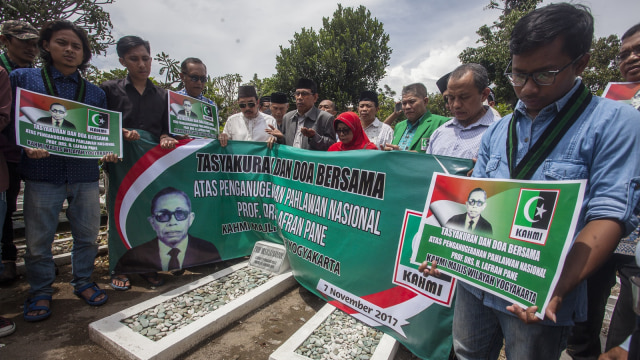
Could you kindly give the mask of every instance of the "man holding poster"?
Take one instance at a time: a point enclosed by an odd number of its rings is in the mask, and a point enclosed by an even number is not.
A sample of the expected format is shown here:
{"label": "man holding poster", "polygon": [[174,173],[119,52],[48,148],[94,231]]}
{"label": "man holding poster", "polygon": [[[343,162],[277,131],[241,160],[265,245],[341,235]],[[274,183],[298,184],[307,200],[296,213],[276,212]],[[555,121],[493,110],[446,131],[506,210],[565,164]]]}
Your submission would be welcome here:
{"label": "man holding poster", "polygon": [[[99,191],[98,185],[99,169],[97,160],[50,155],[48,151],[43,149],[24,148],[20,166],[25,183],[24,196],[24,215],[27,250],[24,256],[28,281],[30,286],[29,298],[24,305],[24,320],[29,321],[40,321],[49,317],[53,291],[52,284],[55,278],[55,268],[51,248],[64,200],[68,202],[66,214],[70,222],[73,236],[72,261],[73,278],[71,284],[75,289],[74,293],[88,304],[94,306],[101,305],[107,301],[107,294],[90,280],[98,247],[96,243],[100,222]],[[66,99],[71,99],[93,106],[106,107],[105,92],[82,78],[79,71],[86,68],[91,57],[91,53],[86,33],[69,21],[57,20],[44,25],[38,42],[45,65],[43,69],[16,69],[10,76],[13,93],[18,87],[36,92]],[[117,157],[113,154],[103,157],[102,161],[117,161]]]}
{"label": "man holding poster", "polygon": [[[587,179],[587,186],[576,228],[577,235],[567,256],[552,297],[543,314],[536,315],[537,307],[523,308],[511,304],[493,294],[465,284],[458,287],[453,326],[454,349],[459,359],[497,358],[504,343],[507,359],[558,359],[567,343],[567,338],[574,321],[584,321],[586,313],[586,288],[584,280],[605,261],[615,248],[621,235],[629,233],[637,226],[637,219],[633,212],[640,196],[639,169],[636,162],[640,154],[640,145],[636,140],[640,135],[640,114],[629,106],[591,95],[578,77],[587,66],[593,35],[593,17],[585,6],[562,3],[549,5],[535,10],[521,18],[515,26],[510,39],[511,63],[504,73],[510,80],[519,99],[513,114],[492,125],[483,136],[473,177],[544,181]],[[433,268],[429,274],[438,273]]]}

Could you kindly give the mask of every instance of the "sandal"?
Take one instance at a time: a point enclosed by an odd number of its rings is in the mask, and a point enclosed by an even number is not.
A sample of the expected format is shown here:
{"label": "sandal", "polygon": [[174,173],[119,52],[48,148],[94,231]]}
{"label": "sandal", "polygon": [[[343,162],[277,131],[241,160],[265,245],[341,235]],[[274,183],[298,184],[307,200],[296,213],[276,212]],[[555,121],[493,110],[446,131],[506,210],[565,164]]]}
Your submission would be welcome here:
{"label": "sandal", "polygon": [[[108,296],[106,294],[105,290],[99,288],[95,282],[84,285],[80,289],[74,290],[74,294],[78,297],[85,301],[88,305],[95,306],[99,306],[103,304],[108,300]],[[88,299],[81,294],[86,290],[92,288],[94,292]],[[94,299],[103,294],[105,295],[103,299],[97,301]]]}
{"label": "sandal", "polygon": [[160,275],[156,272],[152,272],[148,273],[143,273],[139,274],[140,276],[150,284],[155,287],[162,286],[165,282],[163,278],[159,276]]}
{"label": "sandal", "polygon": [[[48,318],[51,314],[50,306],[51,306],[52,297],[49,295],[42,295],[26,300],[23,307],[23,316],[25,321],[30,322],[34,322],[44,320]],[[35,304],[41,300],[45,300],[49,301],[49,306],[39,306]],[[44,314],[34,315],[28,315],[29,312],[39,311],[44,310],[45,312]]]}
{"label": "sandal", "polygon": [[[126,291],[130,289],[131,288],[130,284],[130,280],[126,277],[121,275],[112,274],[111,279],[110,285],[114,290],[121,291]],[[121,286],[116,284],[114,280],[122,282],[122,283],[126,285]],[[129,283],[129,285],[125,284]]]}

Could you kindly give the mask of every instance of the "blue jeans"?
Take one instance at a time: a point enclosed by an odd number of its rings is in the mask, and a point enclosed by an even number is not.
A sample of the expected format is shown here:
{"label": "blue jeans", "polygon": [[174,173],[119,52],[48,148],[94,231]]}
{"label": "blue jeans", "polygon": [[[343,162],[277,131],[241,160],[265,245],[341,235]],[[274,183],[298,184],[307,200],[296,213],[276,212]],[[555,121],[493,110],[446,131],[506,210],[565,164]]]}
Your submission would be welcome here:
{"label": "blue jeans", "polygon": [[[6,196],[6,192],[0,192],[0,219],[4,219],[4,217],[6,213],[7,207]],[[3,229],[4,221],[0,221],[0,240],[3,233]],[[2,262],[0,260],[0,272],[1,274],[4,270],[4,266]],[[1,259],[2,251],[2,246],[0,246],[0,257]]]}
{"label": "blue jeans", "polygon": [[29,296],[52,295],[53,291],[52,284],[55,279],[55,267],[51,250],[58,223],[59,216],[65,199],[69,202],[66,215],[70,222],[73,241],[71,256],[73,278],[71,284],[76,290],[90,283],[98,248],[97,239],[100,223],[99,189],[98,182],[67,184],[54,184],[43,182],[25,181],[24,198],[24,210],[25,232],[27,247],[25,257],[27,280],[30,286]]}
{"label": "blue jeans", "polygon": [[537,324],[526,324],[516,317],[484,305],[482,301],[459,285],[457,289],[453,323],[453,344],[456,355],[460,360],[483,359],[498,359],[504,341],[506,355],[507,359],[559,359],[562,352],[566,346],[571,326],[553,326]]}

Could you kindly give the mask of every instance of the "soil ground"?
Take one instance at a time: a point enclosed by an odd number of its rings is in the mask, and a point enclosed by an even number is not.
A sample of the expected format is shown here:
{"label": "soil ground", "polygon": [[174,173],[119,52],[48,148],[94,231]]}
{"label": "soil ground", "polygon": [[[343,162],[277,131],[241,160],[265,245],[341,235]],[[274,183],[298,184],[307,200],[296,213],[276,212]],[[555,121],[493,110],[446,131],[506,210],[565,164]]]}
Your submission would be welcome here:
{"label": "soil ground", "polygon": [[[13,320],[17,326],[16,333],[0,339],[0,359],[48,359],[91,360],[112,359],[116,357],[89,339],[88,325],[92,322],[208,275],[245,259],[225,262],[193,268],[181,276],[163,274],[167,284],[154,289],[142,279],[134,275],[131,279],[133,286],[131,290],[125,292],[115,291],[109,287],[108,256],[97,257],[94,279],[101,288],[106,289],[109,299],[105,305],[98,307],[90,307],[76,297],[70,284],[71,276],[71,265],[61,266],[55,282],[51,317],[43,322],[29,323],[24,321],[22,315],[22,305],[27,296],[28,285],[23,277],[11,285],[0,289],[0,314]],[[300,286],[296,286],[268,304],[237,321],[219,333],[207,339],[179,358],[187,360],[245,360],[265,359],[320,309],[325,302]],[[418,359],[402,346],[394,359],[399,360]]]}

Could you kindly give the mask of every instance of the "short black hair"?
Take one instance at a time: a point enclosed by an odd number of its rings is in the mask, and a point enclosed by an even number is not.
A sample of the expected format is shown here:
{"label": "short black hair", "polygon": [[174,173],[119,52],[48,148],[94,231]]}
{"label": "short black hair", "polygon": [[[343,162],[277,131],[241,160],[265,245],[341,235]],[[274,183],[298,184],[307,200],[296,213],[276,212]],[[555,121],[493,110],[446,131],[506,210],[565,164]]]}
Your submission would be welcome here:
{"label": "short black hair", "polygon": [[479,64],[475,63],[468,63],[458,66],[451,74],[450,72],[449,80],[454,79],[459,79],[466,75],[467,72],[471,72],[474,80],[474,84],[480,93],[487,88],[489,84],[489,79],[487,71],[485,67]]}
{"label": "short black hair", "polygon": [[511,56],[525,53],[551,43],[558,37],[563,37],[563,50],[570,58],[574,59],[590,51],[593,39],[594,29],[594,20],[589,8],[580,4],[559,3],[548,5],[532,11],[521,18],[516,24],[512,32],[509,47]]}
{"label": "short black hair", "polygon": [[625,39],[634,35],[638,32],[640,31],[640,23],[637,24],[633,26],[624,33],[621,38],[621,41],[625,40]]}
{"label": "short black hair", "polygon": [[148,41],[144,40],[137,36],[129,35],[123,37],[119,39],[116,45],[116,50],[119,58],[124,58],[127,53],[134,48],[140,46],[144,46],[148,53],[150,54],[150,45]]}
{"label": "short black hair", "polygon": [[206,72],[206,66],[199,58],[191,57],[187,57],[181,64],[181,72],[186,74],[187,72],[187,68],[189,63],[198,64],[202,64],[204,67]]}
{"label": "short black hair", "polygon": [[482,192],[484,195],[485,199],[487,199],[487,194],[485,190],[481,188],[477,187],[479,188],[475,188],[469,192],[467,200],[469,200],[470,197],[472,193],[477,192]]}
{"label": "short black hair", "polygon": [[65,110],[66,112],[66,108],[63,104],[56,102],[55,102],[51,104],[50,105],[49,109],[51,110],[53,106],[62,106]]}
{"label": "short black hair", "polygon": [[83,49],[83,58],[82,62],[77,68],[83,71],[87,69],[92,56],[91,49],[86,31],[75,24],[67,20],[55,20],[45,24],[41,29],[38,41],[38,46],[40,49],[41,57],[45,64],[50,65],[54,64],[50,53],[44,49],[43,45],[45,41],[49,43],[54,33],[61,30],[71,30],[78,36],[81,41]]}
{"label": "short black hair", "polygon": [[402,95],[405,95],[410,93],[416,95],[417,97],[424,98],[428,96],[427,89],[425,85],[421,83],[415,83],[404,86],[402,90]]}
{"label": "short black hair", "polygon": [[191,202],[187,194],[183,191],[177,189],[173,187],[167,187],[158,192],[153,198],[151,202],[151,214],[153,215],[155,212],[155,207],[157,202],[160,197],[167,195],[175,194],[178,195],[183,196],[189,208],[189,211],[191,211]]}

